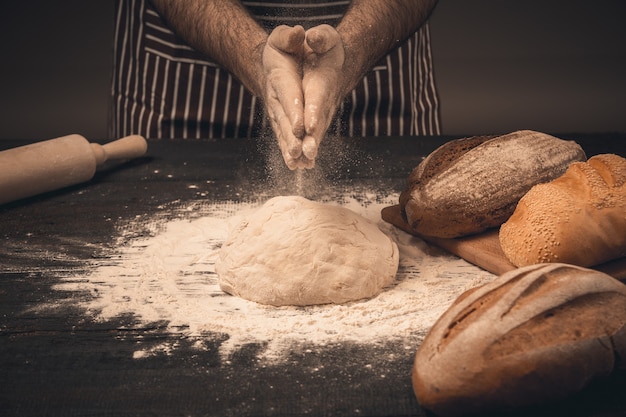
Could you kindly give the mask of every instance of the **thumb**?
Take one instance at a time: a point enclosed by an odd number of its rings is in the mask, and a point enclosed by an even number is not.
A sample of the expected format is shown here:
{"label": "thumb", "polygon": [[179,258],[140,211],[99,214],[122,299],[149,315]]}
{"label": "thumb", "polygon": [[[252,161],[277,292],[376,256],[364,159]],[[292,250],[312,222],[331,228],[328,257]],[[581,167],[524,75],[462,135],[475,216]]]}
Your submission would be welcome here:
{"label": "thumb", "polygon": [[340,36],[332,26],[326,24],[322,24],[306,31],[305,36],[306,43],[313,52],[319,54],[324,54],[341,42]]}
{"label": "thumb", "polygon": [[305,39],[305,32],[303,27],[299,25],[292,27],[285,25],[280,25],[272,31],[268,39],[268,43],[277,50],[291,54],[298,54],[302,52],[304,39]]}

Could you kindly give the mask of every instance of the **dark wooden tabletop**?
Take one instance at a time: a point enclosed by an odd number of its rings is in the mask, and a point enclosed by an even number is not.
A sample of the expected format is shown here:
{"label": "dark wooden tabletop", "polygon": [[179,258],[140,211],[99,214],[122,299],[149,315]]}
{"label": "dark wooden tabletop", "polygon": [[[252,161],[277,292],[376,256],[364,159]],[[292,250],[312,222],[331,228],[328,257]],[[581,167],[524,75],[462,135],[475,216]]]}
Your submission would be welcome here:
{"label": "dark wooden tabletop", "polygon": [[[93,260],[109,257],[118,241],[115,225],[119,220],[155,216],[184,217],[178,207],[200,195],[211,201],[247,199],[260,193],[268,196],[292,193],[293,183],[276,181],[287,169],[274,162],[276,150],[273,144],[233,139],[216,141],[150,140],[147,156],[131,161],[105,164],[90,182],[0,206],[0,415],[7,416],[214,416],[419,416],[428,414],[418,406],[412,390],[410,376],[414,350],[401,355],[386,355],[390,347],[340,343],[315,347],[306,354],[295,352],[288,362],[274,365],[258,364],[255,344],[244,347],[225,365],[217,352],[221,339],[208,337],[206,350],[193,349],[189,340],[167,330],[166,324],[138,325],[134,317],[126,316],[104,321],[91,319],[78,305],[80,301],[93,296],[89,292],[72,294],[54,288],[63,274],[87,272]],[[330,140],[323,147],[316,172],[337,187],[366,187],[374,192],[401,190],[408,173],[421,159],[450,137]],[[626,416],[626,372],[617,372],[609,378],[593,384],[572,398],[531,409],[512,410],[508,415]],[[577,140],[589,154],[611,152],[626,156],[626,134],[575,135],[570,133],[559,137]],[[176,352],[136,360],[133,356],[138,343],[156,345],[169,340],[178,344]],[[54,309],[40,308],[75,296],[76,304]],[[0,150],[22,145],[28,141],[0,141]],[[376,370],[363,366],[364,361],[375,361]]]}

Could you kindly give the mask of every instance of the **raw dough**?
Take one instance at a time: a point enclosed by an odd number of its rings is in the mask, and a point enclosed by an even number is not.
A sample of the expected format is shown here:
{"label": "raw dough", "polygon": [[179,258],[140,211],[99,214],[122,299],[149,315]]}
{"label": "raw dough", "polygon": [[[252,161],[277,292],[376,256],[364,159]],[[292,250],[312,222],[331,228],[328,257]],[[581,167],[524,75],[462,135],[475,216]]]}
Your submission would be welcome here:
{"label": "raw dough", "polygon": [[298,196],[272,198],[242,221],[222,247],[215,268],[220,280],[220,286],[223,291],[258,303],[274,305],[307,305],[339,303],[373,297],[394,281],[399,261],[399,253],[396,243],[379,229],[376,224],[344,207],[314,202]]}

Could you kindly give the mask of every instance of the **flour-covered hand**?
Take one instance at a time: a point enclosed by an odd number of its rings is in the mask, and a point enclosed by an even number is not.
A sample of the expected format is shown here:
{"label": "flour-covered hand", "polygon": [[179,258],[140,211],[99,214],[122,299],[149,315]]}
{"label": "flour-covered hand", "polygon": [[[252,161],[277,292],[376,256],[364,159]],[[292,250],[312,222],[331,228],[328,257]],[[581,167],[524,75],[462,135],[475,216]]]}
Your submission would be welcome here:
{"label": "flour-covered hand", "polygon": [[302,85],[302,64],[305,32],[301,25],[293,27],[282,25],[275,28],[269,36],[263,51],[262,60],[265,83],[264,99],[270,121],[286,164],[290,169],[303,168],[310,168],[313,163],[303,156],[304,120],[304,101]]}
{"label": "flour-covered hand", "polygon": [[303,141],[302,150],[305,157],[312,161],[316,158],[319,146],[345,93],[344,79],[342,70],[345,58],[344,46],[340,35],[332,26],[324,24],[307,30],[304,45],[303,84],[304,98],[304,123],[305,133]]}

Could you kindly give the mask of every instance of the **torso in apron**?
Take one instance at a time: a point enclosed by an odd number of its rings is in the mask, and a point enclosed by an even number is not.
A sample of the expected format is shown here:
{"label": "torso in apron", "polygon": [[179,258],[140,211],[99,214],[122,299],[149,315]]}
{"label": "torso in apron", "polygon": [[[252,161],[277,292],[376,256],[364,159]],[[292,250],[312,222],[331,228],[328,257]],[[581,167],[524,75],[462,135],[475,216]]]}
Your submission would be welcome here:
{"label": "torso in apron", "polygon": [[[267,132],[267,121],[260,101],[248,92],[238,80],[220,66],[187,45],[169,29],[148,0],[117,0],[116,8],[115,62],[112,87],[112,121],[110,134],[115,138],[137,133],[152,138],[199,138],[257,137]],[[425,25],[405,42],[381,60],[344,100],[329,133],[349,137],[439,135],[440,131],[438,96],[434,79],[428,26]],[[343,0],[301,1],[274,0],[270,2],[256,1],[243,1],[246,7],[268,31],[280,24],[294,25],[301,24],[306,28],[326,23],[336,26],[351,2]]]}

